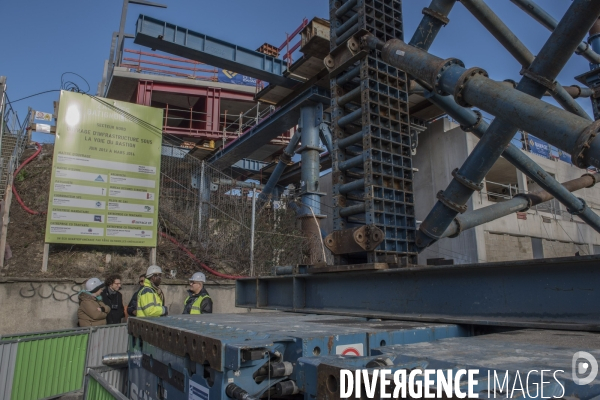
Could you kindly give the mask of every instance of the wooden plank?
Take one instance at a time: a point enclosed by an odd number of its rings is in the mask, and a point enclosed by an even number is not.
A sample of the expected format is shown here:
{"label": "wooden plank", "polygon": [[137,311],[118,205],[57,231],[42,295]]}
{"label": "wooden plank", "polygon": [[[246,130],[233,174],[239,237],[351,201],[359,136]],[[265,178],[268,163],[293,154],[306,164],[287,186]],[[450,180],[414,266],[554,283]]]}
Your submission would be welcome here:
{"label": "wooden plank", "polygon": [[156,247],[154,247],[150,249],[150,265],[156,265],[157,261],[157,256]]}
{"label": "wooden plank", "polygon": [[47,272],[49,257],[49,243],[45,243],[44,245],[43,254],[42,268],[42,272]]}
{"label": "wooden plank", "polygon": [[367,263],[363,264],[339,265],[326,266],[322,267],[313,266],[309,266],[306,273],[313,273],[311,274],[321,273],[344,272],[352,271],[375,270],[382,270],[389,269],[389,265],[386,263]]}

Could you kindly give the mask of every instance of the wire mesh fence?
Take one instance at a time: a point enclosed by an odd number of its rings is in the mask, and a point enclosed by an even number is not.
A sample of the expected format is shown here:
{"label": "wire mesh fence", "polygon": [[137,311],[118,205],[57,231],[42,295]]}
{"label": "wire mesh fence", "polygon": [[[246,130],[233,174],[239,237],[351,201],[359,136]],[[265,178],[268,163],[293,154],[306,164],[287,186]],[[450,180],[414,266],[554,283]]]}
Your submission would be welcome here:
{"label": "wire mesh fence", "polygon": [[159,207],[159,217],[162,228],[187,246],[200,261],[223,272],[244,275],[270,274],[272,266],[302,264],[306,262],[309,245],[302,233],[294,211],[287,207],[285,199],[259,207],[253,197],[258,197],[260,185],[247,182],[236,181],[231,177],[175,147],[170,148],[164,145],[161,169],[161,187]]}

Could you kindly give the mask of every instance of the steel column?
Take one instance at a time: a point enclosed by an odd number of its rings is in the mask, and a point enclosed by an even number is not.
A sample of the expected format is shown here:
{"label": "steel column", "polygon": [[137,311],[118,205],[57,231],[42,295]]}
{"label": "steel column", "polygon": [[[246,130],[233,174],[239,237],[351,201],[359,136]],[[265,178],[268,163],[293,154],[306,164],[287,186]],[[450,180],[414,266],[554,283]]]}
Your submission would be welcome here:
{"label": "steel column", "polygon": [[151,101],[153,89],[153,81],[139,80],[138,85],[136,103],[142,105],[151,106]]}

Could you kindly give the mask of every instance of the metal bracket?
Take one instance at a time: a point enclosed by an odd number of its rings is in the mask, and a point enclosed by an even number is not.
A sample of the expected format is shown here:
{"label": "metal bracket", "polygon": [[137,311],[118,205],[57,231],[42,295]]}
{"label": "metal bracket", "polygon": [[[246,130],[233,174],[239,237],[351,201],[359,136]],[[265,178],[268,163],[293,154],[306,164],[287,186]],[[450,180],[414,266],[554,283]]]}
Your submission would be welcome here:
{"label": "metal bracket", "polygon": [[452,176],[460,183],[464,186],[470,189],[478,192],[482,190],[483,188],[483,183],[478,184],[475,182],[458,173],[458,168],[455,168],[452,172]]}
{"label": "metal bracket", "polygon": [[435,19],[439,21],[445,26],[450,22],[449,18],[441,13],[438,12],[431,9],[431,8],[426,7],[422,9],[422,14],[430,16]]}
{"label": "metal bracket", "polygon": [[525,212],[529,210],[533,204],[532,203],[532,199],[530,196],[530,195],[524,193],[520,193],[513,196],[513,198],[518,197],[523,198],[527,200],[527,208],[518,211],[521,212]]}
{"label": "metal bracket", "polygon": [[473,107],[465,101],[463,97],[463,91],[468,80],[472,78],[477,75],[482,75],[486,77],[489,77],[488,73],[484,70],[478,67],[473,67],[466,70],[460,77],[455,87],[454,96],[457,103],[463,107],[471,108],[469,107]]}
{"label": "metal bracket", "polygon": [[551,81],[548,79],[536,73],[535,73],[528,69],[524,68],[522,68],[520,72],[521,75],[527,77],[532,80],[543,86],[552,92],[555,92],[556,88],[556,81]]}
{"label": "metal bracket", "polygon": [[467,206],[465,205],[460,205],[450,200],[445,197],[442,190],[440,190],[437,194],[437,199],[443,204],[447,207],[461,214],[467,211]]}
{"label": "metal bracket", "polygon": [[585,158],[586,158],[584,153],[589,149],[591,143],[597,135],[600,130],[600,120],[597,120],[588,126],[584,131],[579,137],[576,142],[575,150],[572,155],[572,159],[576,166],[580,168],[587,168]]}
{"label": "metal bracket", "polygon": [[447,94],[440,88],[439,83],[444,71],[448,68],[453,65],[458,65],[464,68],[465,67],[464,63],[460,60],[455,58],[451,58],[444,60],[442,65],[439,69],[435,74],[434,83],[434,87],[437,94],[443,95]]}
{"label": "metal bracket", "polygon": [[482,114],[481,112],[477,110],[473,110],[474,113],[477,114],[477,121],[473,124],[468,126],[462,125],[460,127],[463,131],[467,132],[471,132],[475,130],[480,125],[483,120]]}

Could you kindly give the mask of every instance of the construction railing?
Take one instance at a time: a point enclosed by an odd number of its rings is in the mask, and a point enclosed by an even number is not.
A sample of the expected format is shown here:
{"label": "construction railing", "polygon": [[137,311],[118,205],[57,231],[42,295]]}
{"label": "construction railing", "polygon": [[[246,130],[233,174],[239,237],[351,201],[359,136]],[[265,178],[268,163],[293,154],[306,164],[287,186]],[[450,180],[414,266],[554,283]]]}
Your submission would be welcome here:
{"label": "construction railing", "polygon": [[28,142],[30,125],[33,120],[33,116],[34,110],[30,110],[22,123],[15,112],[9,104],[3,109],[2,127],[2,135],[0,145],[0,198],[4,200],[7,186],[11,181],[10,180],[12,175],[18,166],[19,160]]}
{"label": "construction railing", "polygon": [[86,328],[76,328],[63,330],[1,336],[0,342],[0,400],[32,400],[43,399],[81,390],[84,386],[84,377],[88,368],[98,368],[96,372],[104,381],[117,390],[124,391],[127,383],[127,368],[115,369],[102,368],[102,357],[107,354],[127,352],[128,337],[126,324],[120,324]]}
{"label": "construction railing", "polygon": [[[136,72],[143,73],[167,76],[185,77],[189,79],[218,82],[218,69],[199,62],[183,58],[129,49],[125,49],[122,61],[120,66],[132,69]],[[155,59],[161,60],[172,61],[168,62],[155,61]]]}

